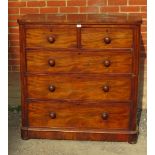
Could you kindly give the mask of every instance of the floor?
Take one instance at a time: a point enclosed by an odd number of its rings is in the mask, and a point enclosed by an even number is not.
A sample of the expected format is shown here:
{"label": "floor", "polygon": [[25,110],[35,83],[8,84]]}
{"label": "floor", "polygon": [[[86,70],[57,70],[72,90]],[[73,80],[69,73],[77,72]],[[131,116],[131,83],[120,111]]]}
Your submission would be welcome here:
{"label": "floor", "polygon": [[34,139],[28,140],[22,140],[20,137],[20,131],[21,113],[19,109],[20,101],[19,77],[17,73],[13,73],[9,74],[9,155],[138,155],[136,154],[142,155],[146,155],[146,150],[147,150],[146,146],[147,142],[146,139],[147,135],[146,134],[146,121],[147,123],[146,116],[146,110],[143,110],[141,114],[140,120],[140,124],[139,128],[140,132],[137,144],[129,144],[125,142],[104,142],[88,141],[84,141],[52,140],[38,140]]}

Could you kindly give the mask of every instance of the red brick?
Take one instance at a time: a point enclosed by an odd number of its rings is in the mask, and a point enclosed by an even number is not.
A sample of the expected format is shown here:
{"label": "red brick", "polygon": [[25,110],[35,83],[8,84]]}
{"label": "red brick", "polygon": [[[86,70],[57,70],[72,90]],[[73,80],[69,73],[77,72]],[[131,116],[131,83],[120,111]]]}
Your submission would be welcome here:
{"label": "red brick", "polygon": [[61,13],[77,13],[78,12],[78,8],[76,7],[61,7],[60,10]]}
{"label": "red brick", "polygon": [[141,6],[141,12],[147,12],[147,6]]}
{"label": "red brick", "polygon": [[119,7],[114,7],[116,6],[112,7],[101,7],[100,10],[102,12],[119,12]]}
{"label": "red brick", "polygon": [[64,1],[47,1],[47,6],[65,6],[66,4],[66,2]]}
{"label": "red brick", "polygon": [[19,59],[10,59],[9,61],[9,65],[19,65],[20,61]]}
{"label": "red brick", "polygon": [[14,46],[16,47],[11,46],[13,47],[9,47],[9,52],[12,53],[16,54],[19,53],[20,49],[21,48]]}
{"label": "red brick", "polygon": [[8,36],[9,40],[19,40],[19,34],[14,33],[16,34],[14,34],[13,33],[9,34],[9,38]]}
{"label": "red brick", "polygon": [[99,6],[106,5],[107,4],[107,0],[88,0],[88,6]]}
{"label": "red brick", "polygon": [[8,22],[8,26],[11,27],[13,27],[18,26],[17,22]]}
{"label": "red brick", "polygon": [[18,40],[14,41],[15,40],[10,40],[10,46],[19,46],[19,41]]}
{"label": "red brick", "polygon": [[143,25],[147,25],[147,20],[145,19],[143,19],[142,22]]}
{"label": "red brick", "polygon": [[28,1],[27,4],[28,7],[42,7],[46,5],[45,1]]}
{"label": "red brick", "polygon": [[86,6],[86,0],[77,0],[75,1],[67,1],[67,6]]}
{"label": "red brick", "polygon": [[127,5],[127,0],[108,0],[108,5]]}
{"label": "red brick", "polygon": [[19,14],[19,8],[9,8],[8,10],[8,14]]}
{"label": "red brick", "polygon": [[140,7],[136,6],[121,6],[121,10],[119,11],[124,12],[139,12],[140,11]]}
{"label": "red brick", "polygon": [[8,4],[9,9],[11,7],[25,7],[26,6],[26,2],[17,2],[9,1]]}
{"label": "red brick", "polygon": [[9,15],[8,18],[8,20],[16,20],[17,22],[17,19],[21,16],[17,15]]}
{"label": "red brick", "polygon": [[51,13],[57,13],[58,12],[58,8],[56,7],[53,7],[49,8],[40,8],[40,13],[44,13],[42,14],[46,13],[44,14],[48,13],[50,14]]}
{"label": "red brick", "polygon": [[21,8],[20,10],[20,14],[32,14],[39,13],[39,8]]}
{"label": "red brick", "polygon": [[19,33],[19,29],[17,28],[9,28],[9,33]]}
{"label": "red brick", "polygon": [[142,32],[141,35],[142,39],[144,39],[144,41],[147,37],[147,33],[146,32]]}
{"label": "red brick", "polygon": [[16,54],[12,53],[9,53],[9,59],[19,59],[20,57],[20,53]]}
{"label": "red brick", "polygon": [[146,32],[147,30],[147,26],[143,26],[142,24],[141,28],[141,32]]}
{"label": "red brick", "polygon": [[97,7],[80,7],[80,12],[83,13],[99,13],[99,8]]}
{"label": "red brick", "polygon": [[129,0],[129,5],[147,5],[147,0]]}

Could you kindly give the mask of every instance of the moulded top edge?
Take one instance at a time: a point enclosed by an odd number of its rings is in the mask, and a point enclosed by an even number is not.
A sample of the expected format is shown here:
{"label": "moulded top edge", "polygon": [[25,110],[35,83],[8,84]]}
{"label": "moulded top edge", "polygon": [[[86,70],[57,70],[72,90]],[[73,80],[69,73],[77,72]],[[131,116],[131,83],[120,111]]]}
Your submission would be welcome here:
{"label": "moulded top edge", "polygon": [[142,19],[141,17],[136,15],[118,14],[29,14],[22,16],[18,19],[18,23],[21,24],[39,24],[37,23],[42,24],[140,24],[142,23]]}

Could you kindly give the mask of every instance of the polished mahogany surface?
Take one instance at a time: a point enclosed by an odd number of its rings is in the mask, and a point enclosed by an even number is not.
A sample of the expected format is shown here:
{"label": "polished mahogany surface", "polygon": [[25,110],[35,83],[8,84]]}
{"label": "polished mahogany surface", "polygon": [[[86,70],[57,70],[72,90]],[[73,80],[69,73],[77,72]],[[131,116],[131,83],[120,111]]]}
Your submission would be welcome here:
{"label": "polished mahogany surface", "polygon": [[20,33],[20,52],[22,108],[22,124],[21,133],[23,139],[37,138],[58,139],[87,140],[126,141],[130,143],[135,143],[138,134],[136,122],[138,88],[140,37],[140,30],[141,18],[136,16],[104,14],[54,14],[42,14],[32,15],[24,15],[18,20]]}
{"label": "polished mahogany surface", "polygon": [[116,24],[140,24],[142,21],[141,17],[137,15],[130,15],[122,14],[122,15],[115,13],[117,14],[111,14],[105,13],[107,14],[30,14],[22,16],[18,21],[18,22],[23,24],[24,23],[43,23],[47,24],[51,23],[60,24],[95,24],[105,24],[109,23]]}

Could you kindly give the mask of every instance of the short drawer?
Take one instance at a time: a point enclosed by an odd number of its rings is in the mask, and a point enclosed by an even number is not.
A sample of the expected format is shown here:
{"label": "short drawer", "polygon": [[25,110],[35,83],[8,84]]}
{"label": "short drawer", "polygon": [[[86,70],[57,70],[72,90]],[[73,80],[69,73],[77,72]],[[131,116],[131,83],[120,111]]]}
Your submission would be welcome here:
{"label": "short drawer", "polygon": [[26,47],[31,48],[75,48],[77,46],[76,43],[76,30],[75,28],[71,28],[67,27],[69,28],[39,28],[41,29],[37,28],[30,29],[30,28],[26,30]]}
{"label": "short drawer", "polygon": [[129,125],[129,116],[130,110],[128,105],[126,104],[121,105],[111,104],[110,105],[98,104],[92,105],[94,104],[77,104],[56,102],[50,103],[52,102],[32,102],[34,103],[29,103],[28,108],[28,117],[29,127],[36,127],[57,128],[65,128],[86,129],[128,129]]}
{"label": "short drawer", "polygon": [[62,51],[64,52],[54,51],[55,52],[49,51],[28,51],[27,54],[27,71],[30,72],[40,72],[61,73],[131,73],[132,71],[132,53],[128,51],[114,52],[115,51],[101,52],[95,52],[97,51],[89,52],[68,52]]}
{"label": "short drawer", "polygon": [[82,48],[93,48],[98,49],[121,48],[132,48],[133,46],[133,30],[128,28],[93,28],[82,28],[81,37],[82,38],[81,40]]}
{"label": "short drawer", "polygon": [[78,100],[95,100],[122,101],[129,101],[131,98],[131,89],[132,81],[131,77],[116,77],[118,76],[109,77],[99,75],[99,76],[95,75],[91,75],[69,74],[52,74],[54,75],[44,76],[28,76],[27,78],[28,98],[47,99],[57,99]]}

